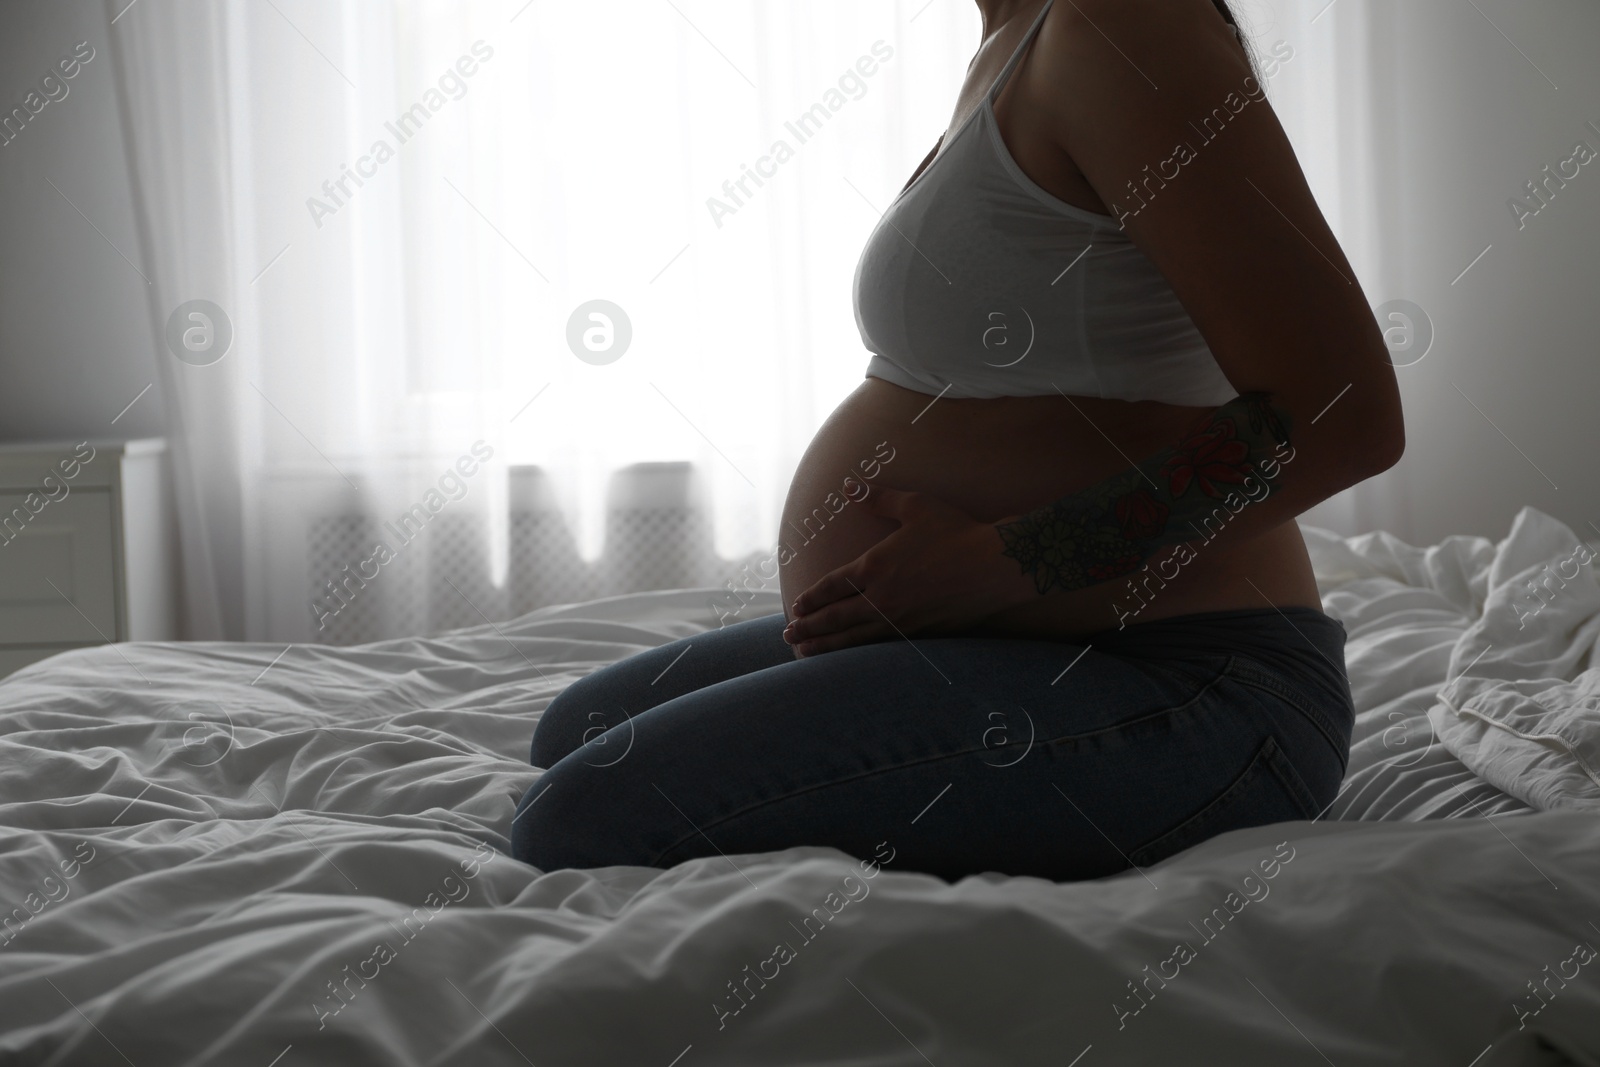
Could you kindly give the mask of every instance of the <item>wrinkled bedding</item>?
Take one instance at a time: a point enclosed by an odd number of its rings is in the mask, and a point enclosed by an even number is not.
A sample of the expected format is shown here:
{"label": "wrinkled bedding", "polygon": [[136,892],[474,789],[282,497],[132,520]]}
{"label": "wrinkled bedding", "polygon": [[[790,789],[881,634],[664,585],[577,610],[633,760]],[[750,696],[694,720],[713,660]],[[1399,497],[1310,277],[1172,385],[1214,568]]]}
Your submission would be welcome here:
{"label": "wrinkled bedding", "polygon": [[[1600,1062],[1600,819],[1501,775],[1498,787],[1470,767],[1517,765],[1430,719],[1443,687],[1463,679],[1575,681],[1592,661],[1597,600],[1555,597],[1513,637],[1492,610],[1544,548],[1567,553],[1577,538],[1549,517],[1525,510],[1504,542],[1465,537],[1418,549],[1382,533],[1352,539],[1306,530],[1326,608],[1345,622],[1359,719],[1346,788],[1323,819],[1226,833],[1155,867],[1079,885],[985,874],[953,884],[895,867],[893,824],[874,858],[815,848],[695,860],[665,871],[624,867],[543,873],[506,856],[513,805],[541,773],[525,763],[539,711],[574,678],[631,653],[715,626],[714,590],[672,590],[543,609],[508,623],[350,648],[170,642],[81,649],[28,667],[0,684],[0,1064],[598,1064],[1079,1065],[1106,1063],[1438,1064],[1453,1067]],[[780,610],[775,593],[759,593],[740,617]]]}
{"label": "wrinkled bedding", "polygon": [[[1432,546],[1414,547],[1383,531],[1343,540],[1328,531],[1302,527],[1327,612],[1340,619],[1347,631],[1346,662],[1357,715],[1346,782],[1325,818],[1373,820],[1437,818],[1528,813],[1536,808],[1478,774],[1441,738],[1433,712],[1442,686],[1484,677],[1540,676],[1552,671],[1574,673],[1593,651],[1594,633],[1582,634],[1583,620],[1600,618],[1595,601],[1572,595],[1555,605],[1526,634],[1516,624],[1526,618],[1506,609],[1520,590],[1517,580],[1533,558],[1560,559],[1579,541],[1567,526],[1527,507],[1515,518],[1510,535],[1498,544],[1481,537],[1454,536]],[[1580,577],[1594,586],[1592,572]]]}

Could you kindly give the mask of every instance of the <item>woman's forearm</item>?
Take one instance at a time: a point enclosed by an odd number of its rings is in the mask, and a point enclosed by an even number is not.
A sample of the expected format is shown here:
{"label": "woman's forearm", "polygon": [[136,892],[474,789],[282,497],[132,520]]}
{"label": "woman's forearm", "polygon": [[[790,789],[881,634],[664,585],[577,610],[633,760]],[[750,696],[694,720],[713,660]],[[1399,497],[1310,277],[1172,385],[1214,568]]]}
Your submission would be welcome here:
{"label": "woman's forearm", "polygon": [[[1306,492],[1291,494],[1303,500],[1299,508],[1280,515],[1295,503],[1280,496],[1285,466],[1294,460],[1290,416],[1265,393],[1245,393],[1200,419],[1178,443],[1093,486],[1053,502],[1019,518],[996,524],[1006,555],[1016,561],[1040,594],[1078,589],[1131,574],[1166,549],[1189,542],[1211,540],[1226,526],[1257,530],[1283,522],[1305,508]],[[1248,520],[1232,521],[1247,508],[1253,513]],[[1317,496],[1332,495],[1341,485]]]}

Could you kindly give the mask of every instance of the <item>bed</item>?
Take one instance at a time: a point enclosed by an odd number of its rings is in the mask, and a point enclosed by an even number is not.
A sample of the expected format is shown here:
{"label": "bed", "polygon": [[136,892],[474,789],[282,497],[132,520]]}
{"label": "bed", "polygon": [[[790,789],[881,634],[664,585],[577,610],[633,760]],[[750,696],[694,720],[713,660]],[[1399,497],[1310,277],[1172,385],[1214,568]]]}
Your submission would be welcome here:
{"label": "bed", "polygon": [[[509,622],[355,647],[154,643],[78,649],[28,667],[0,683],[0,906],[0,1064],[279,1065],[804,1065],[1389,1064],[1494,1067],[1516,1064],[1600,1064],[1600,670],[1600,590],[1585,562],[1568,578],[1579,538],[1553,518],[1526,508],[1500,543],[1464,536],[1417,548],[1382,533],[1347,539],[1306,528],[1326,609],[1345,622],[1359,719],[1345,788],[1320,818],[1228,833],[1145,870],[1074,885],[988,874],[951,884],[895,866],[892,824],[874,858],[815,847],[690,861],[668,870],[625,867],[543,873],[507,855],[512,806],[541,772],[524,761],[539,712],[570,681],[633,652],[716,626],[716,589],[670,590],[541,609]],[[740,616],[779,611],[776,593],[764,592]]]}

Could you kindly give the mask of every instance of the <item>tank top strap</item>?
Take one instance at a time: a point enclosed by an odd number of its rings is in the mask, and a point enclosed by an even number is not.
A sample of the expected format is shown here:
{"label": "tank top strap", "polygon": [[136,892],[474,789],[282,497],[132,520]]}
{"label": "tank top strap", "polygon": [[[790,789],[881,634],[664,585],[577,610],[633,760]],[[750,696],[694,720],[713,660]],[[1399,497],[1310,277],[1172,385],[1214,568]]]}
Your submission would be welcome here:
{"label": "tank top strap", "polygon": [[1044,5],[1017,48],[988,92],[986,100],[991,103],[999,94],[1038,31],[1055,0],[1045,0]]}

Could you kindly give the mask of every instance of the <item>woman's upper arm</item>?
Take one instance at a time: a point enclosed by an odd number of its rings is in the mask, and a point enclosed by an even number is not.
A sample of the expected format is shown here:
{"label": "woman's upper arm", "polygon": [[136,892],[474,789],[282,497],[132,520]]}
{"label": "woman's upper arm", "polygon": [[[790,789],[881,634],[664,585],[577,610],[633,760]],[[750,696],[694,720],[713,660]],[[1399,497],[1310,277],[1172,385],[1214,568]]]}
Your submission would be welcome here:
{"label": "woman's upper arm", "polygon": [[1307,441],[1341,441],[1346,463],[1363,477],[1395,462],[1404,442],[1397,381],[1379,328],[1360,285],[1314,199],[1289,142],[1230,31],[1209,0],[1062,0],[1038,41],[1057,140],[1135,242],[1161,270],[1199,328],[1231,384],[1241,392],[1269,392],[1302,432],[1316,419]]}

